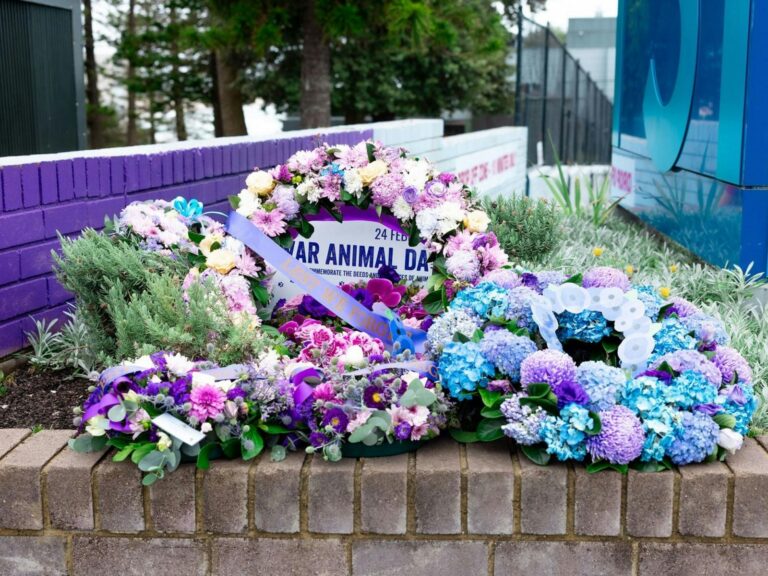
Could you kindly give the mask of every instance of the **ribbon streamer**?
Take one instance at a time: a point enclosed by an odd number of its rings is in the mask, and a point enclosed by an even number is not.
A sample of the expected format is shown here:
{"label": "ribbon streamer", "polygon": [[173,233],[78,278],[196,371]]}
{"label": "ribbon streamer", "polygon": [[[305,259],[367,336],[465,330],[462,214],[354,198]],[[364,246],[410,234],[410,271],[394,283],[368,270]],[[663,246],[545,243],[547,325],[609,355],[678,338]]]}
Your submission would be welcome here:
{"label": "ribbon streamer", "polygon": [[423,345],[427,334],[421,330],[405,326],[398,320],[395,324],[397,331],[394,335],[391,321],[369,310],[352,297],[311,270],[278,245],[243,216],[235,212],[230,212],[227,224],[227,232],[258,254],[274,268],[282,273],[308,294],[353,327],[379,339],[389,347],[404,334],[416,344]]}

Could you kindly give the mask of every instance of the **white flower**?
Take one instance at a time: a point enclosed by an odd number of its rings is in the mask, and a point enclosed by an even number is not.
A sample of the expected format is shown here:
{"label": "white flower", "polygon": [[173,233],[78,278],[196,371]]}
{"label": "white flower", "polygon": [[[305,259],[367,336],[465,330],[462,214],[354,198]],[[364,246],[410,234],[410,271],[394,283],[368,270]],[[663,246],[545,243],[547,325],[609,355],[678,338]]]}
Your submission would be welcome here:
{"label": "white flower", "polygon": [[192,388],[194,388],[203,385],[215,385],[215,377],[211,375],[198,372],[194,372],[192,375]]}
{"label": "white flower", "polygon": [[179,354],[166,354],[166,362],[169,370],[173,373],[179,376],[184,376],[194,368],[195,364],[187,358]]}
{"label": "white flower", "polygon": [[363,182],[357,169],[350,169],[345,171],[343,179],[346,191],[355,196],[359,196],[363,189]]}
{"label": "white flower", "polygon": [[209,422],[205,422],[201,425],[200,429],[202,433],[206,433],[206,434],[212,431],[212,426]]}
{"label": "white flower", "polygon": [[360,367],[366,363],[366,358],[362,348],[358,345],[351,345],[339,359],[340,362],[346,367]]}
{"label": "white flower", "polygon": [[227,250],[233,253],[237,256],[240,256],[244,251],[245,247],[243,243],[235,238],[231,236],[227,236],[224,240],[223,247]]}
{"label": "white flower", "polygon": [[276,350],[272,348],[270,348],[259,357],[258,364],[259,369],[266,371],[269,375],[275,374],[280,362],[280,356]]}
{"label": "white flower", "polygon": [[655,343],[653,337],[647,334],[638,333],[627,338],[618,346],[618,355],[622,363],[629,365],[638,365],[644,363],[652,353]]}
{"label": "white flower", "polygon": [[219,380],[214,382],[214,386],[215,386],[224,392],[227,392],[235,386],[235,382],[231,380]]}
{"label": "white flower", "polygon": [[554,331],[558,328],[558,323],[556,318],[549,303],[549,301],[541,297],[536,297],[531,303],[531,310],[533,319],[541,330],[550,330]]}
{"label": "white flower", "polygon": [[155,367],[153,362],[149,355],[145,355],[133,361],[129,361],[122,363],[125,365],[134,365],[139,367],[145,370],[152,369]]}
{"label": "white flower", "polygon": [[464,221],[464,227],[470,232],[477,232],[481,233],[486,231],[490,222],[490,219],[486,212],[479,210],[474,210],[466,214]]}
{"label": "white flower", "polygon": [[732,454],[733,454],[743,446],[743,436],[739,433],[731,429],[720,429],[717,444]]}
{"label": "white flower", "polygon": [[458,223],[464,220],[466,213],[458,202],[446,202],[438,208],[439,219],[452,222],[454,226]]}
{"label": "white flower", "polygon": [[93,437],[103,436],[108,428],[110,423],[108,419],[105,416],[97,415],[88,420],[85,427],[85,431]]}
{"label": "white flower", "polygon": [[640,318],[630,318],[625,316],[621,316],[614,322],[614,328],[618,331],[624,333],[625,336],[629,336],[633,334],[644,333],[650,333],[652,327],[652,323],[650,319],[644,316]]}
{"label": "white flower", "polygon": [[622,308],[620,304],[619,306],[609,307],[604,307],[601,311],[606,320],[611,321],[615,321],[620,317],[622,313]]}
{"label": "white flower", "polygon": [[318,186],[317,182],[311,179],[307,179],[299,184],[297,187],[297,193],[311,202],[315,202],[319,201],[323,190]]}
{"label": "white flower", "polygon": [[413,215],[413,210],[411,206],[400,196],[394,201],[392,208],[393,215],[400,221],[405,221],[410,219]]}
{"label": "white flower", "polygon": [[590,296],[590,303],[588,307],[590,310],[597,311],[602,311],[602,306],[600,302],[600,298],[602,291],[602,289],[598,287],[591,287],[586,289]]}
{"label": "white flower", "polygon": [[543,291],[543,295],[551,306],[553,312],[558,314],[563,312],[565,308],[560,296],[560,285],[548,285]]}
{"label": "white flower", "polygon": [[249,190],[242,190],[238,196],[239,202],[237,210],[237,213],[245,217],[249,217],[261,207],[261,202],[256,194],[251,193]]}
{"label": "white flower", "polygon": [[412,186],[422,192],[427,181],[430,177],[433,171],[432,165],[427,160],[418,160],[410,159],[405,161],[403,179],[406,186]]}
{"label": "white flower", "polygon": [[419,211],[416,215],[416,223],[422,237],[426,237],[428,238],[434,235],[437,230],[439,222],[436,209],[430,208]]}
{"label": "white flower", "polygon": [[158,432],[158,440],[156,445],[158,451],[165,451],[171,448],[173,443],[171,439],[168,435],[163,432]]}
{"label": "white flower", "polygon": [[267,171],[256,171],[249,174],[245,182],[249,191],[254,194],[260,196],[267,196],[271,192],[275,185],[274,179],[272,177]]}
{"label": "white flower", "polygon": [[583,288],[573,283],[565,283],[559,287],[559,295],[565,310],[574,314],[582,312],[588,305],[591,299],[589,293]]}
{"label": "white flower", "polygon": [[624,301],[624,293],[620,288],[612,287],[605,288],[600,292],[599,303],[603,309],[614,308],[622,305]]}
{"label": "white flower", "polygon": [[633,319],[640,318],[645,315],[645,304],[638,299],[626,298],[621,306],[621,316]]}

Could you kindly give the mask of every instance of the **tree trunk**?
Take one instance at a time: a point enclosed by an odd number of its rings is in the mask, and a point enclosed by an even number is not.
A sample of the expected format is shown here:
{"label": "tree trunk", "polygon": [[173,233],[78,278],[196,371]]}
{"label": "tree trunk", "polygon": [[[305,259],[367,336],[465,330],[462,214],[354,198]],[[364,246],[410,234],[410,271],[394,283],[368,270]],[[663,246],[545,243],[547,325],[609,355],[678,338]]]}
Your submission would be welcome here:
{"label": "tree trunk", "polygon": [[[137,127],[136,94],[133,85],[133,81],[135,77],[135,70],[132,58],[128,58],[126,75],[127,93],[127,126],[126,139],[128,147],[138,144]],[[127,32],[130,37],[136,36],[136,20],[135,16],[136,4],[136,0],[130,0],[127,27]]]}
{"label": "tree trunk", "polygon": [[223,136],[223,131],[221,109],[218,93],[217,71],[216,60],[216,55],[214,51],[211,51],[209,58],[209,73],[212,80],[211,100],[213,108],[214,124],[214,133],[215,137],[219,137]]}
{"label": "tree trunk", "polygon": [[87,105],[87,123],[91,148],[102,148],[104,144],[104,137],[98,83],[97,65],[95,56],[91,0],[83,0],[84,28],[85,56],[85,67],[87,83],[86,91]]}
{"label": "tree trunk", "polygon": [[176,9],[172,5],[170,15],[170,22],[174,29],[171,45],[172,71],[172,94],[174,109],[176,133],[178,141],[184,141],[188,138],[185,121],[183,90],[180,76],[179,61],[178,30],[176,30],[177,18]]}
{"label": "tree trunk", "polygon": [[331,119],[331,89],[330,66],[330,48],[324,36],[323,31],[317,19],[315,0],[304,0],[303,9],[303,40],[301,74],[300,103],[301,124],[302,128],[311,128],[329,126]]}
{"label": "tree trunk", "polygon": [[247,135],[247,131],[244,118],[243,107],[243,97],[241,89],[237,82],[237,70],[232,61],[232,56],[229,52],[219,48],[216,52],[216,80],[218,91],[218,100],[220,111],[222,136],[230,136]]}

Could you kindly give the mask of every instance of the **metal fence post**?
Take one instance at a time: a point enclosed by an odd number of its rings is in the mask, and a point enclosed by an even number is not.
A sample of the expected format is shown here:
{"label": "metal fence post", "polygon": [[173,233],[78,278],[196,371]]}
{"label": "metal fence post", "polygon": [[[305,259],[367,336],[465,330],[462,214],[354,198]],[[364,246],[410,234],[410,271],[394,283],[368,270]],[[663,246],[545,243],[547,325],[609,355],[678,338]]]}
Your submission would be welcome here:
{"label": "metal fence post", "polygon": [[544,67],[543,76],[542,99],[542,113],[541,117],[542,127],[542,137],[544,162],[546,163],[547,137],[547,104],[548,82],[549,54],[549,39],[550,31],[549,24],[545,27],[544,44]]}
{"label": "metal fence post", "polygon": [[518,26],[518,33],[516,47],[517,54],[516,63],[516,71],[514,113],[514,121],[515,125],[520,125],[521,119],[521,80],[523,45],[523,29],[524,19],[522,1],[518,6],[517,16]]}
{"label": "metal fence post", "polygon": [[578,162],[578,151],[579,143],[578,139],[579,133],[579,118],[580,114],[579,95],[579,88],[580,70],[579,61],[575,59],[575,92],[574,96],[573,133],[573,158],[575,162]]}
{"label": "metal fence post", "polygon": [[565,45],[562,45],[561,72],[561,101],[560,114],[559,145],[558,154],[565,163],[567,161],[567,157],[565,153],[564,144],[565,120],[566,79],[566,65],[567,51]]}

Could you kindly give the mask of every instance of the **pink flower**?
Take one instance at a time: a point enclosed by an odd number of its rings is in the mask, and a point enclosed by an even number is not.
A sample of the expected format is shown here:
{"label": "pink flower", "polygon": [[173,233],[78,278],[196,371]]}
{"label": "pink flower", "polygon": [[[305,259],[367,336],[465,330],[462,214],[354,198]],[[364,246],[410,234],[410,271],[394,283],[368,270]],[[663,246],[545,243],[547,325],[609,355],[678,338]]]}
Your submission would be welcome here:
{"label": "pink flower", "polygon": [[381,278],[373,278],[368,281],[367,288],[374,296],[374,302],[381,302],[390,308],[394,308],[399,304],[406,289],[405,285],[400,285],[396,286],[389,280]]}
{"label": "pink flower", "polygon": [[254,224],[258,228],[266,235],[272,237],[285,233],[286,229],[286,224],[284,220],[284,214],[278,209],[268,212],[262,209],[258,209],[252,214],[251,219]]}
{"label": "pink flower", "polygon": [[211,384],[204,384],[193,388],[190,396],[191,408],[189,414],[201,423],[214,418],[223,411],[226,399],[226,395],[223,391]]}
{"label": "pink flower", "polygon": [[338,399],[332,384],[329,382],[323,382],[314,388],[313,396],[316,400],[324,402],[337,402]]}

